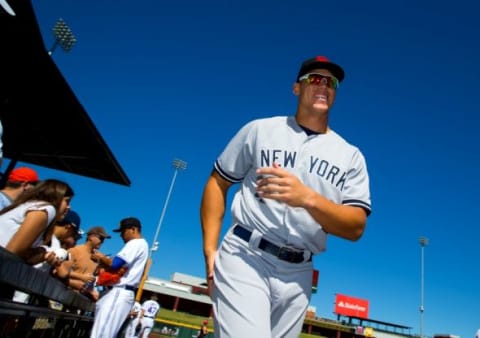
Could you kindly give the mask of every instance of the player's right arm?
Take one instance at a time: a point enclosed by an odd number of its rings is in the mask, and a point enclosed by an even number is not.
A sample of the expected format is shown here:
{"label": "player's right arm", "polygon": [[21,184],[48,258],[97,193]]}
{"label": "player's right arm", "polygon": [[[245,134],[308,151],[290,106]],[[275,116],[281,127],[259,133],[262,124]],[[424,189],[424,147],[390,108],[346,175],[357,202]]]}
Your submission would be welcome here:
{"label": "player's right arm", "polygon": [[206,275],[210,291],[213,274],[214,259],[218,248],[220,232],[226,208],[227,197],[227,193],[232,183],[226,180],[218,174],[214,169],[205,186],[202,198],[200,211],[203,239],[203,249],[206,267]]}

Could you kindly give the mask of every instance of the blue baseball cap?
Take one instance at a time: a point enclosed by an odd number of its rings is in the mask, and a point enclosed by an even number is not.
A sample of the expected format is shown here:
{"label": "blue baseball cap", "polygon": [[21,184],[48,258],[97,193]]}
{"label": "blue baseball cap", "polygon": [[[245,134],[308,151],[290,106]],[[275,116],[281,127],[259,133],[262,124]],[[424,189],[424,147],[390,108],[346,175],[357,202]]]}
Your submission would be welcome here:
{"label": "blue baseball cap", "polygon": [[76,236],[75,236],[77,240],[81,238],[81,237],[84,233],[85,232],[80,229],[80,225],[81,221],[79,214],[72,210],[69,210],[64,218],[59,224],[64,225],[70,225],[74,227],[76,231]]}
{"label": "blue baseball cap", "polygon": [[68,224],[73,226],[79,230],[80,230],[80,226],[81,220],[79,215],[75,211],[71,210],[70,209],[64,218],[60,223],[63,224]]}

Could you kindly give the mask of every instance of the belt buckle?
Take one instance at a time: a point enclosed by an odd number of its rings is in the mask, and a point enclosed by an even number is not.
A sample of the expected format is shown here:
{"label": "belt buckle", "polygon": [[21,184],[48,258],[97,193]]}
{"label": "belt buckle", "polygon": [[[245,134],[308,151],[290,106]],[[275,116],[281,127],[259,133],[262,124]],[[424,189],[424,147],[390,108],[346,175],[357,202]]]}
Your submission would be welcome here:
{"label": "belt buckle", "polygon": [[292,250],[291,250],[287,247],[280,247],[278,252],[277,257],[282,260],[289,262],[293,262],[294,260],[294,256]]}

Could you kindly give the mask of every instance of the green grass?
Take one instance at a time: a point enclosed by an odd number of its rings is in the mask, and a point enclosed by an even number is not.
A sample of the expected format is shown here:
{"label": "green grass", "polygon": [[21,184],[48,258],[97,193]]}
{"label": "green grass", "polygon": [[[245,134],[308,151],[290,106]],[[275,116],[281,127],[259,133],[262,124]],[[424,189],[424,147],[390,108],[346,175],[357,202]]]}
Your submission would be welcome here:
{"label": "green grass", "polygon": [[[200,327],[202,323],[206,318],[202,316],[191,315],[191,314],[181,312],[177,312],[167,309],[161,308],[156,318],[157,320],[177,323],[187,327],[198,328]],[[208,328],[213,331],[213,321],[209,319]]]}
{"label": "green grass", "polygon": [[[162,321],[173,323],[192,328],[200,328],[201,324],[206,318],[202,316],[197,316],[185,313],[179,312],[175,312],[171,310],[161,308],[157,316],[157,320]],[[299,338],[327,338],[321,336],[308,334],[306,333],[301,333]],[[213,320],[210,319],[208,325],[209,330],[213,330]]]}

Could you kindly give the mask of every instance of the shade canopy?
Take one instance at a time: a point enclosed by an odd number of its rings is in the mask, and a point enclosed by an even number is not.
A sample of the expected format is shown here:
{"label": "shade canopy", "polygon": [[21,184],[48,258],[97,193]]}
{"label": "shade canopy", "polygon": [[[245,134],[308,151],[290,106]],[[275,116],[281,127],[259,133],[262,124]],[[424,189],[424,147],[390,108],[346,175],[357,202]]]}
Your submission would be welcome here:
{"label": "shade canopy", "polygon": [[[0,0],[0,38],[2,49],[0,54],[0,119],[3,125],[3,149],[4,157],[14,162],[20,161],[118,184],[130,186],[130,181],[82,105],[59,70],[46,49],[31,2],[27,0]],[[8,14],[11,8],[15,15]]]}

